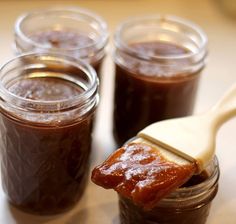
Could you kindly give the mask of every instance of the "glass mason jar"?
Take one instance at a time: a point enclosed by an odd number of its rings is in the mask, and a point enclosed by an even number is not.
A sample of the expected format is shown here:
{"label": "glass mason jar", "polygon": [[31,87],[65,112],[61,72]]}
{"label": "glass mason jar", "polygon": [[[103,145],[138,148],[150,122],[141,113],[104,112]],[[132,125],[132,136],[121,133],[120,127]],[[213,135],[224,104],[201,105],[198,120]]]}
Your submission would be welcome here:
{"label": "glass mason jar", "polygon": [[169,196],[161,200],[153,209],[149,210],[145,210],[138,206],[134,204],[130,200],[123,197],[119,196],[119,200],[120,214],[121,224],[205,224],[210,210],[211,203],[214,198],[216,194],[218,189],[219,170],[219,166],[216,156],[203,172],[199,175],[193,176],[185,185],[171,193]]}
{"label": "glass mason jar", "polygon": [[66,54],[84,60],[93,66],[99,75],[100,66],[105,55],[105,49],[108,39],[108,35],[107,24],[102,18],[95,14],[84,9],[73,7],[69,8],[54,8],[31,12],[20,16],[17,20],[15,26],[15,46],[17,53],[23,53],[35,51],[49,51],[49,52]]}
{"label": "glass mason jar", "polygon": [[148,16],[144,17],[134,18],[124,22],[117,28],[115,35],[115,54],[114,52],[115,70],[114,111],[113,118],[113,131],[116,142],[120,146],[139,131],[151,123],[165,119],[189,115],[193,112],[200,74],[205,64],[205,60],[207,53],[207,38],[203,31],[196,25],[182,19],[170,16]]}
{"label": "glass mason jar", "polygon": [[89,168],[89,162],[91,147],[91,137],[94,113],[98,102],[98,81],[95,70],[90,66],[79,60],[58,54],[36,53],[20,56],[10,61],[3,66],[0,71],[0,123],[1,131],[0,142],[1,174],[3,189],[11,203],[25,211],[40,214],[53,214],[63,212],[67,210],[77,203],[86,186]]}

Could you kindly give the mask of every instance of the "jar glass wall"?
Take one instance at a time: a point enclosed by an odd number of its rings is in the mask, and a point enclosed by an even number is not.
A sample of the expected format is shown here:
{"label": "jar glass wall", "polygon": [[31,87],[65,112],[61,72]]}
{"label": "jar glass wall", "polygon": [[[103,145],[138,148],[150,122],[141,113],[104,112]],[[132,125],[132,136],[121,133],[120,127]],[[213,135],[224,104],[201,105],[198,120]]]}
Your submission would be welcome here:
{"label": "jar glass wall", "polygon": [[115,48],[114,60],[116,65],[115,72],[114,108],[113,121],[113,131],[116,142],[120,146],[139,131],[149,124],[160,120],[189,115],[193,112],[200,74],[205,64],[207,38],[203,31],[196,25],[182,19],[170,16],[149,16],[145,17],[134,18],[124,22],[117,29],[115,35]]}
{"label": "jar glass wall", "polygon": [[98,82],[95,70],[90,66],[76,59],[56,54],[39,53],[20,56],[10,61],[3,66],[0,71],[0,118],[1,136],[0,140],[1,158],[1,173],[3,189],[11,203],[25,211],[40,214],[53,214],[63,212],[67,210],[77,203],[85,188],[88,175],[91,146],[91,138],[94,114],[98,101]]}
{"label": "jar glass wall", "polygon": [[92,12],[84,9],[74,7],[68,8],[54,8],[30,12],[19,17],[16,22],[15,27],[15,45],[17,53],[22,53],[34,51],[44,51],[56,53],[61,53],[78,58],[83,59],[94,67],[99,75],[100,66],[105,55],[105,49],[108,39],[108,34],[106,22],[100,17]]}

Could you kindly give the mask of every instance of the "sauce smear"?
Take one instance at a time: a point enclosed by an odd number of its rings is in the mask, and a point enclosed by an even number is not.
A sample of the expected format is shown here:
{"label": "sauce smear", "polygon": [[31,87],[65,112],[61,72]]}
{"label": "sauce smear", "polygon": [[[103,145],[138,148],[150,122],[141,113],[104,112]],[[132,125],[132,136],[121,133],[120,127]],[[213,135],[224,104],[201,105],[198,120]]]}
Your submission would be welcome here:
{"label": "sauce smear", "polygon": [[196,168],[195,164],[183,165],[179,165],[171,161],[166,160],[157,150],[146,144],[140,143],[131,143],[117,150],[105,161],[94,169],[92,173],[92,181],[97,184],[107,189],[113,189],[118,192],[118,194],[131,200],[136,204],[141,206],[145,209],[151,209],[164,197],[185,183],[194,173]]}

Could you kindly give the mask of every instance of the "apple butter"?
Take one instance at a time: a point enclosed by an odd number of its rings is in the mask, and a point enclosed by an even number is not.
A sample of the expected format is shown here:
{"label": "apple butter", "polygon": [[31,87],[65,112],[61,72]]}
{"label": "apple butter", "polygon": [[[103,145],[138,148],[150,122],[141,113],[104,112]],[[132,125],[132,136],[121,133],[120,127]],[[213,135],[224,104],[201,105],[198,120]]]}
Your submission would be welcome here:
{"label": "apple butter", "polygon": [[[97,77],[95,71],[89,66],[78,60],[54,54],[38,53],[19,57],[6,64],[0,72],[1,86],[0,116],[1,136],[0,141],[2,182],[4,191],[12,204],[25,211],[42,215],[60,213],[69,209],[78,202],[85,188],[88,176],[90,154],[91,150],[91,138],[94,112],[96,107],[98,98],[97,91]],[[71,71],[66,68],[73,68]]]}

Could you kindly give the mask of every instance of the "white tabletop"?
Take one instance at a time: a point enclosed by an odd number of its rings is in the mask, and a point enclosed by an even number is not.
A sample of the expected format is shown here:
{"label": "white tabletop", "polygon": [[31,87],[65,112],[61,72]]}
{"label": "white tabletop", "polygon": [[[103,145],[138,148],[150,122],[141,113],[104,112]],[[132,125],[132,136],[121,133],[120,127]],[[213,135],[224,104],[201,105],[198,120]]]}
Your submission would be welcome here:
{"label": "white tabletop", "polygon": [[[208,63],[204,71],[200,84],[196,107],[196,112],[203,112],[213,105],[226,89],[230,87],[236,80],[236,20],[228,16],[219,4],[220,0],[167,0],[163,1],[153,0],[81,0],[71,1],[43,0],[39,1],[21,0],[1,0],[0,3],[0,62],[1,64],[12,57],[13,27],[16,17],[23,12],[38,8],[50,6],[75,5],[88,8],[96,12],[102,16],[107,20],[111,33],[119,22],[130,16],[151,13],[164,13],[176,15],[193,21],[201,26],[205,31],[209,38],[209,52]],[[10,206],[9,206],[1,189],[0,190],[0,224],[98,224],[119,224],[116,192],[105,190],[89,182],[84,196],[75,208],[66,214],[50,217],[42,217],[26,214]],[[222,127],[217,136],[217,141],[216,152],[220,161],[221,174],[219,191],[213,203],[209,218],[206,224],[236,224],[236,119],[233,119]],[[102,161],[114,148],[114,144],[111,133],[112,115],[113,68],[110,55],[108,55],[105,64],[103,73],[102,92],[101,102],[98,109],[97,123],[95,129],[92,166]],[[236,4],[235,0],[224,0],[226,4],[231,2]],[[236,9],[236,6],[230,8],[231,10]]]}

